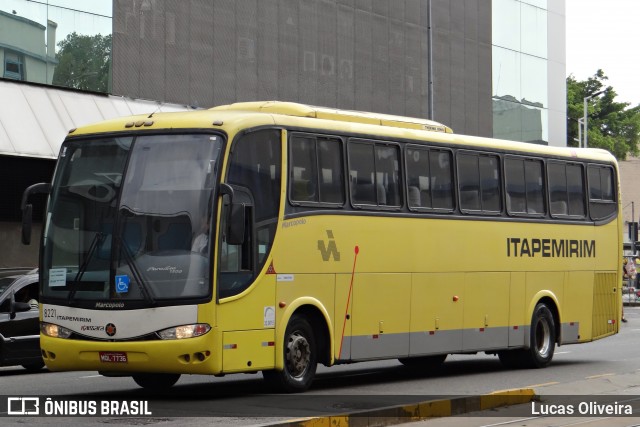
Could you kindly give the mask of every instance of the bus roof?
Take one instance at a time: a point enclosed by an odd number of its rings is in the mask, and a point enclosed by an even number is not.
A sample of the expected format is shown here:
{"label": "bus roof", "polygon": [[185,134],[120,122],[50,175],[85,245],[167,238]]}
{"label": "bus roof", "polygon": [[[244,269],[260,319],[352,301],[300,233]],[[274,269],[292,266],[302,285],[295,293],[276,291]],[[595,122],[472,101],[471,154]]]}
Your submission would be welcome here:
{"label": "bus roof", "polygon": [[459,147],[465,146],[477,149],[513,151],[525,153],[529,155],[549,155],[567,158],[586,159],[615,163],[615,157],[606,150],[591,148],[559,147],[473,136],[454,134],[451,128],[430,120],[374,113],[326,108],[291,102],[264,101],[260,102],[243,102],[219,106],[206,110],[197,110],[185,112],[156,113],[118,118],[82,127],[70,131],[70,136],[75,136],[133,130],[221,128],[231,132],[245,128],[271,125],[310,129],[316,132],[323,128],[330,132],[340,132],[345,130],[360,135],[375,135],[385,139],[415,140],[416,143],[437,143]]}
{"label": "bus roof", "polygon": [[453,133],[451,128],[440,123],[430,120],[377,113],[347,110],[335,109],[290,102],[268,101],[260,102],[244,102],[218,106],[211,109],[212,111],[231,110],[253,111],[274,114],[348,122],[386,126],[410,129],[426,130],[434,132]]}

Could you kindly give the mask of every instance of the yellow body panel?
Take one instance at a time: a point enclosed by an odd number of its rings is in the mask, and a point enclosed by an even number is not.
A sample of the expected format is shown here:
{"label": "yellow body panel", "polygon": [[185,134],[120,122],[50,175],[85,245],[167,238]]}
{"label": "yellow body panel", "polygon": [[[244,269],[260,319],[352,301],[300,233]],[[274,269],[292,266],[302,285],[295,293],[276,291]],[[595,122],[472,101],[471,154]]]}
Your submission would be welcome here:
{"label": "yellow body panel", "polygon": [[239,372],[273,368],[275,357],[274,351],[275,345],[273,329],[258,330],[223,332],[223,371],[228,373],[235,372]]}
{"label": "yellow body panel", "polygon": [[[127,341],[113,342],[59,339],[41,335],[40,345],[44,355],[43,358],[48,368],[53,371],[86,370],[95,370],[127,373],[146,372],[163,372],[201,374],[218,373],[214,366],[214,347],[216,339],[210,330],[209,334],[196,338],[186,340],[164,341]],[[123,352],[127,354],[128,363],[100,362],[100,352]]]}
{"label": "yellow body panel", "polygon": [[[285,331],[291,316],[302,307],[313,307],[325,323],[328,333],[329,362],[515,347],[526,346],[525,334],[536,306],[543,298],[556,304],[559,323],[575,336],[567,342],[585,342],[617,332],[620,310],[621,219],[597,226],[566,222],[505,221],[488,217],[481,220],[446,215],[421,217],[379,211],[374,215],[359,215],[357,211],[335,214],[329,209],[321,215],[303,215],[284,219],[287,190],[287,168],[283,166],[280,216],[273,246],[266,262],[254,283],[240,295],[200,305],[198,321],[212,325],[212,330],[203,337],[179,341],[111,342],[71,341],[42,337],[43,350],[56,356],[45,359],[51,370],[108,369],[132,372],[226,373],[283,367],[283,346]],[[544,154],[566,159],[588,159],[611,162],[611,155],[601,150],[549,147],[451,134],[449,128],[427,121],[282,103],[257,102],[230,105],[191,113],[165,113],[114,120],[76,130],[72,135],[138,130],[187,129],[221,130],[232,140],[239,131],[271,125],[283,129],[283,165],[287,162],[286,128],[307,129],[322,133],[342,132],[423,143],[430,142],[492,150],[508,150],[534,156]],[[104,366],[99,360],[98,351],[124,351],[132,355],[127,366]],[[579,256],[550,256],[554,252],[567,251],[575,239]],[[192,355],[209,352],[204,362],[185,361],[184,355]],[[226,169],[230,147],[228,143],[222,169]],[[481,348],[485,334],[494,341]]]}

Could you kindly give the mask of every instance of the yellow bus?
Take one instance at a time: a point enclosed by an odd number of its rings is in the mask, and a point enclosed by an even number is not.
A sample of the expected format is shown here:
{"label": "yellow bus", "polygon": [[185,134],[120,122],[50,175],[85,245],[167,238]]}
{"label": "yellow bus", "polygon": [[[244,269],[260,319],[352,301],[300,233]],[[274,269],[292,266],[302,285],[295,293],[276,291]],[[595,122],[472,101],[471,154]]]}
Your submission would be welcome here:
{"label": "yellow bus", "polygon": [[544,367],[550,363],[557,345],[591,342],[618,332],[621,309],[622,228],[617,164],[613,156],[604,150],[552,147],[454,134],[447,126],[421,119],[331,109],[285,102],[248,102],[183,113],[163,113],[115,119],[70,131],[61,148],[53,183],[32,185],[23,196],[24,241],[30,240],[31,193],[49,193],[41,247],[41,351],[47,367],[52,371],[95,370],[106,376],[130,376],[142,387],[171,387],[182,374],[225,374],[262,371],[265,379],[285,392],[303,391],[311,386],[318,364],[331,365],[382,359],[399,359],[403,364],[417,367],[438,366],[448,354],[493,353],[508,367]]}

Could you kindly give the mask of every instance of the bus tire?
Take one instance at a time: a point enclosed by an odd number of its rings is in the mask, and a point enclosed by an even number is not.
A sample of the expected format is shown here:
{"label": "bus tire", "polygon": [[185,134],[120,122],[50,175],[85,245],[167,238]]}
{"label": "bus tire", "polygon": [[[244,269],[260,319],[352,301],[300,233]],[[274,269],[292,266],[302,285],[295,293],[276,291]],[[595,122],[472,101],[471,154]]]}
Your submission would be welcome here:
{"label": "bus tire", "polygon": [[556,327],[553,314],[547,305],[543,303],[538,303],[535,308],[532,318],[530,329],[530,345],[527,351],[527,366],[533,368],[542,368],[548,366],[552,360],[555,348],[556,336]]}
{"label": "bus tire", "polygon": [[132,376],[133,380],[140,386],[144,388],[151,389],[166,389],[172,387],[179,379],[181,375],[179,374],[164,374],[158,373],[156,374],[136,374]]}
{"label": "bus tire", "polygon": [[555,322],[553,314],[547,305],[542,302],[536,305],[533,315],[530,328],[529,345],[528,349],[523,349],[507,350],[498,352],[499,359],[504,366],[511,369],[516,368],[543,368],[550,364],[553,357],[555,347],[556,335]]}
{"label": "bus tire", "polygon": [[30,372],[35,372],[39,371],[43,369],[45,365],[44,361],[37,361],[39,362],[35,362],[21,365],[23,368]]}
{"label": "bus tire", "polygon": [[310,387],[316,372],[318,356],[316,342],[313,329],[308,321],[304,317],[297,315],[293,315],[286,329],[283,348],[284,368],[282,371],[276,370],[269,370],[263,371],[263,376],[268,383],[279,391],[290,393],[301,392],[306,390]]}
{"label": "bus tire", "polygon": [[443,354],[441,355],[435,355],[414,357],[402,358],[398,359],[400,363],[407,367],[411,368],[428,369],[434,369],[438,367],[446,360],[447,354]]}

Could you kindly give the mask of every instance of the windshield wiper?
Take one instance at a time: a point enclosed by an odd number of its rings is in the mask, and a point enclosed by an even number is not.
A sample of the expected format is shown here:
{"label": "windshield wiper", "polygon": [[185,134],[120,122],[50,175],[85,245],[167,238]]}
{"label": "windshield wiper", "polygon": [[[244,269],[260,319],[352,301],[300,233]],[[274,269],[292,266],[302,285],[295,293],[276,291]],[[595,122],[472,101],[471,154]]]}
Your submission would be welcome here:
{"label": "windshield wiper", "polygon": [[87,254],[83,261],[83,263],[80,267],[73,282],[72,281],[71,288],[67,300],[67,304],[70,304],[76,292],[81,279],[84,274],[95,251],[98,246],[101,246],[105,239],[105,233],[97,232],[93,239],[91,243]]}
{"label": "windshield wiper", "polygon": [[156,302],[145,280],[139,270],[131,253],[129,248],[124,240],[119,234],[115,237],[117,237],[121,250],[124,254],[124,258],[132,273],[141,293],[144,297],[147,302],[153,307],[156,303]]}

